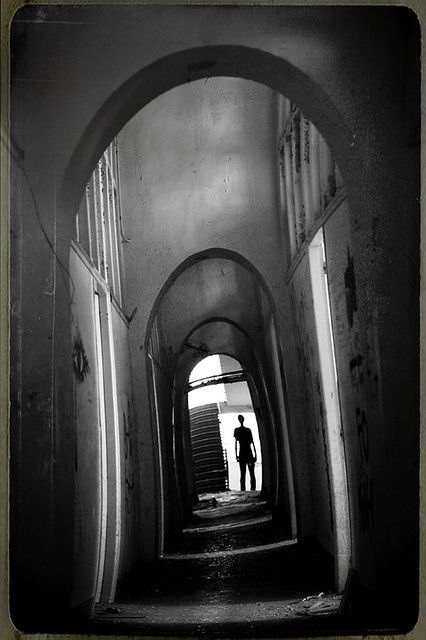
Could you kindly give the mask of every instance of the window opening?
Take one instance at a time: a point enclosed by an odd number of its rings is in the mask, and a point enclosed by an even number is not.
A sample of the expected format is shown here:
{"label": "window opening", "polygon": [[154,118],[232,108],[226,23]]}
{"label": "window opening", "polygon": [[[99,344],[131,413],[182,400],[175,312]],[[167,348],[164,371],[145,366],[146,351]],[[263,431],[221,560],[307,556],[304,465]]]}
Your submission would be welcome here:
{"label": "window opening", "polygon": [[122,305],[122,272],[121,245],[123,241],[121,229],[121,213],[119,193],[119,179],[118,146],[115,139],[107,148],[99,160],[85,188],[75,219],[75,241],[84,252],[97,273],[108,286],[115,299]]}
{"label": "window opening", "polygon": [[278,153],[280,170],[280,182],[281,204],[283,211],[283,218],[287,218],[290,253],[293,259],[304,245],[313,227],[342,189],[343,183],[339,170],[324,139],[313,124],[299,108],[281,95],[279,101],[279,118],[282,132],[279,141]]}

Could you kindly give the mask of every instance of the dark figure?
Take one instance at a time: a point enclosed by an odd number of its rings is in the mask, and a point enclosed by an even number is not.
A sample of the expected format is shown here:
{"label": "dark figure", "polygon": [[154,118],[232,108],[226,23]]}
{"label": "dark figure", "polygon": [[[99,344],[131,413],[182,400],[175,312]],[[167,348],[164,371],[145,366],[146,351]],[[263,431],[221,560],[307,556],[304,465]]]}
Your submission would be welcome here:
{"label": "dark figure", "polygon": [[250,490],[256,490],[256,483],[254,469],[254,465],[257,459],[257,455],[250,428],[244,426],[244,418],[241,414],[237,416],[241,426],[236,428],[234,431],[235,443],[235,450],[236,458],[240,466],[240,481],[241,491],[245,491],[246,466],[248,466],[250,477]]}

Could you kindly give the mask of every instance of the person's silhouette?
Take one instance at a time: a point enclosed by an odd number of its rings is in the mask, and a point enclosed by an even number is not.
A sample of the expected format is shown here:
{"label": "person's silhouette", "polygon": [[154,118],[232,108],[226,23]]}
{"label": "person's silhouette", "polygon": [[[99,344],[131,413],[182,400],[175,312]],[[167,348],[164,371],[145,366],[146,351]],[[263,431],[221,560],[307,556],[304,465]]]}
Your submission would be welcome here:
{"label": "person's silhouette", "polygon": [[248,466],[250,478],[250,490],[256,490],[256,482],[254,470],[254,465],[257,459],[257,455],[250,428],[244,426],[244,418],[242,415],[238,415],[238,419],[240,423],[240,427],[237,427],[234,431],[236,460],[239,462],[240,468],[240,483],[241,491],[245,491],[246,467]]}

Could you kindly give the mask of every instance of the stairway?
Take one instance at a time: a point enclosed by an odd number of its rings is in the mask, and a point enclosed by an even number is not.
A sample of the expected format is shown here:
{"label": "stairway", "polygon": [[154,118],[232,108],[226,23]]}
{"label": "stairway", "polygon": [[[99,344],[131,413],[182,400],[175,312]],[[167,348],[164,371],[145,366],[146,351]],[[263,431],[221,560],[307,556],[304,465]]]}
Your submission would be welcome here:
{"label": "stairway", "polygon": [[211,403],[190,409],[190,432],[196,485],[198,493],[207,492],[218,492],[225,491],[228,487],[228,473],[226,455],[222,446],[217,403]]}

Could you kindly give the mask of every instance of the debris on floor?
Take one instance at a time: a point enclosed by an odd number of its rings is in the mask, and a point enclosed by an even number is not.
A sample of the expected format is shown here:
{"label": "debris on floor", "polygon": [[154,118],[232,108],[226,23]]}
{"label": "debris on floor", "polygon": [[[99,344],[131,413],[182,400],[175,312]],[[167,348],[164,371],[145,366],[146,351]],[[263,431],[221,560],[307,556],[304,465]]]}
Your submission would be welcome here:
{"label": "debris on floor", "polygon": [[276,631],[283,624],[305,629],[309,627],[327,629],[339,615],[340,596],[333,592],[334,580],[333,568],[326,553],[312,542],[286,544],[279,526],[274,523],[267,506],[259,492],[229,492],[217,494],[205,494],[201,496],[204,508],[198,511],[198,526],[189,523],[178,540],[176,550],[164,556],[154,565],[141,565],[127,586],[118,593],[116,605],[105,603],[97,605],[94,622],[95,630],[103,630],[112,625],[124,632],[166,633],[171,630],[175,633],[190,635],[199,631],[231,634],[238,629],[250,635],[257,625]]}
{"label": "debris on floor", "polygon": [[117,607],[109,606],[99,611],[100,616],[101,615],[111,615],[119,614],[121,613],[121,609]]}
{"label": "debris on floor", "polygon": [[327,595],[323,592],[322,592],[317,595],[308,596],[302,599],[294,608],[294,613],[297,615],[319,615],[332,613],[336,613],[339,607],[341,601],[341,597],[335,594]]}

